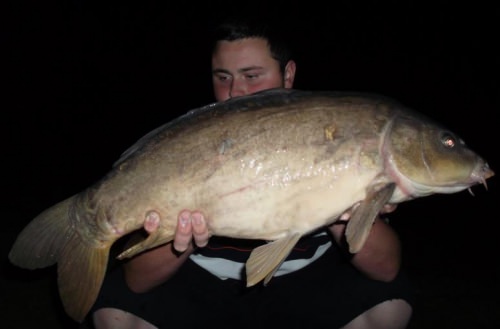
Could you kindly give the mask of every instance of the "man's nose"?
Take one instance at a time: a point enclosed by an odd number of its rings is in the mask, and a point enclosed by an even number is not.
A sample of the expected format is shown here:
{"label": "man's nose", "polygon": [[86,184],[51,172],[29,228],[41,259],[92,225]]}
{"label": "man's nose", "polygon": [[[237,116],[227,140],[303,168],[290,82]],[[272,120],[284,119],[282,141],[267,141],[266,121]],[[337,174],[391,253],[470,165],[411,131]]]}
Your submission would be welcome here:
{"label": "man's nose", "polygon": [[246,85],[244,82],[237,79],[234,79],[232,82],[230,92],[230,98],[242,96],[243,96],[249,93],[247,91]]}

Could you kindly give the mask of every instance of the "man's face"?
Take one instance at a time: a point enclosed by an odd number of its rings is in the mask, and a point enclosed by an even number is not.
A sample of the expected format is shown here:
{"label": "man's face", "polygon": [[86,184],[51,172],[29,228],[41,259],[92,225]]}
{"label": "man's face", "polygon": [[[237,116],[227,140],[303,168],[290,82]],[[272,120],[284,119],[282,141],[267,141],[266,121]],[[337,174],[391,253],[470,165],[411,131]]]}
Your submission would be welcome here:
{"label": "man's face", "polygon": [[266,40],[259,38],[248,38],[234,41],[219,41],[212,56],[212,73],[214,94],[217,101],[223,101],[233,97],[241,96],[254,93],[262,90],[280,87],[292,87],[286,85],[283,75],[280,70],[278,61],[272,58]]}

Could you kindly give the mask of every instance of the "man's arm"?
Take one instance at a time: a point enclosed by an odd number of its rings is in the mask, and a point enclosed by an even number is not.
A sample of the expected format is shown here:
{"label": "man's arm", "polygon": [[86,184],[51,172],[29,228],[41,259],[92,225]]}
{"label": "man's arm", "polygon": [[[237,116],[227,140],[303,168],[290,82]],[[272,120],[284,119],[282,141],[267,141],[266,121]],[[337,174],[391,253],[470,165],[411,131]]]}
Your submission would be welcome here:
{"label": "man's arm", "polygon": [[[195,248],[193,240],[196,246],[203,247],[208,243],[209,235],[205,220],[200,212],[192,212],[185,210],[180,213],[175,238],[173,242],[142,253],[129,260],[124,266],[126,282],[131,290],[137,292],[144,292],[168,280],[186,260]],[[390,281],[395,278],[400,268],[401,262],[401,248],[398,236],[394,230],[381,219],[377,218],[362,249],[352,257],[351,263],[359,270],[370,278],[385,281]],[[345,233],[346,222],[338,222],[329,227],[336,241],[340,245]],[[151,223],[145,222],[144,228],[150,233],[156,229],[160,223]]]}
{"label": "man's arm", "polygon": [[[130,289],[135,292],[144,292],[170,279],[195,249],[193,242],[196,246],[203,247],[208,243],[209,235],[205,220],[199,212],[183,211],[179,214],[177,228],[174,241],[142,253],[134,257],[124,264],[125,279]],[[149,234],[158,228],[160,222],[146,221],[143,226]]]}
{"label": "man's arm", "polygon": [[[394,279],[398,273],[401,265],[401,247],[399,239],[396,232],[386,223],[378,217],[374,222],[368,237],[363,247],[358,253],[354,254],[351,263],[360,271],[370,278],[382,281],[390,281]],[[344,237],[347,222],[342,221],[333,224],[329,228],[338,244],[342,245],[341,241]]]}

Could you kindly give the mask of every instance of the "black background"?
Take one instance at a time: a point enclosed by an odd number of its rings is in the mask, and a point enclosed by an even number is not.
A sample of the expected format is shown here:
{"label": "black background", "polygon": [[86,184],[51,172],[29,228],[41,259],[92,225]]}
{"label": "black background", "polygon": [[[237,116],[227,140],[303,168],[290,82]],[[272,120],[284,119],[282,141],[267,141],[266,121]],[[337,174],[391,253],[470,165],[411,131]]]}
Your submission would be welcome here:
{"label": "black background", "polygon": [[[123,151],[148,131],[192,109],[212,102],[208,31],[229,13],[257,12],[275,21],[291,40],[298,66],[295,88],[316,90],[351,90],[375,92],[391,96],[445,124],[457,133],[498,171],[498,126],[500,59],[498,47],[500,14],[494,2],[478,1],[465,3],[389,1],[331,1],[320,4],[285,2],[239,4],[232,2],[169,4],[165,1],[74,1],[12,1],[3,3],[2,18],[2,132],[5,147],[2,153],[3,222],[0,314],[10,328],[37,326],[71,328],[72,324],[61,311],[55,288],[53,269],[30,272],[17,269],[9,264],[6,255],[18,232],[39,212],[91,184],[104,175]],[[495,177],[489,180],[488,191],[482,187],[473,188],[475,198],[466,192],[449,195],[436,195],[402,204],[389,216],[403,243],[405,268],[414,279],[420,301],[411,325],[415,328],[497,328],[500,324],[499,279],[497,219],[498,183]]]}

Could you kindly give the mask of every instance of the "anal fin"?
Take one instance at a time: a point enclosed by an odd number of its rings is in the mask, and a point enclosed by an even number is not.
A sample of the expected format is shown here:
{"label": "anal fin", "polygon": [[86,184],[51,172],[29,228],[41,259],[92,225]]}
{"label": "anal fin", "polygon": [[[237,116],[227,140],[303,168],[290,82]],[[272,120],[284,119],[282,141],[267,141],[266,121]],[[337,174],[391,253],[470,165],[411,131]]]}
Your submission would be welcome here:
{"label": "anal fin", "polygon": [[173,240],[174,236],[171,230],[167,230],[160,228],[148,235],[148,237],[140,242],[133,245],[129,248],[122,252],[117,256],[117,259],[123,259],[132,257],[146,250],[148,250],[160,245],[167,243]]}

